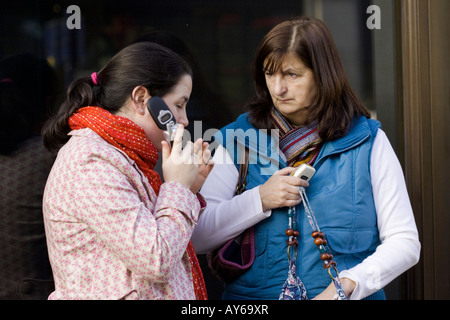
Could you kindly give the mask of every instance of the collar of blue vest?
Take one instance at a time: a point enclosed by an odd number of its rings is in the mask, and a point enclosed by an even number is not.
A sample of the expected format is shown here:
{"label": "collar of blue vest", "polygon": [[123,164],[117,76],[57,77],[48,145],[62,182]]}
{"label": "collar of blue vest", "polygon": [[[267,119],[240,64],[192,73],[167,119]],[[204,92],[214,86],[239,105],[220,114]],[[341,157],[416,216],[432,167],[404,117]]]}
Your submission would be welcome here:
{"label": "collar of blue vest", "polygon": [[[248,148],[250,152],[250,163],[275,164],[279,164],[279,168],[287,167],[286,163],[280,155],[279,148],[278,134],[276,130],[257,129],[252,126],[248,118],[248,113],[244,113],[238,117],[236,121],[221,129],[215,136],[215,140],[226,148],[232,159],[237,163],[240,153],[244,146]],[[322,147],[315,164],[316,167],[328,156],[344,152],[361,144],[368,139],[375,136],[380,124],[378,121],[368,120],[365,116],[361,116],[353,120],[348,132],[344,137],[331,141],[326,142]]]}
{"label": "collar of blue vest", "polygon": [[323,145],[316,161],[316,165],[320,164],[324,158],[334,154],[338,154],[346,151],[358,146],[364,142],[368,139],[376,136],[377,131],[381,126],[378,121],[370,120],[363,116],[353,119],[348,132],[344,137],[335,140],[329,141]]}

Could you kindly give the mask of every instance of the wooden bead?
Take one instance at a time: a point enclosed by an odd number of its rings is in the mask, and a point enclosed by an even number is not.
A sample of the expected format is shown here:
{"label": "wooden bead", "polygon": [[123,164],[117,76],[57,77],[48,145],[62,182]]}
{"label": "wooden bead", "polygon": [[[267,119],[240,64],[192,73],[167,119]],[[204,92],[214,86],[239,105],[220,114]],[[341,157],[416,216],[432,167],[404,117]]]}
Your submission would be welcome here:
{"label": "wooden bead", "polygon": [[320,257],[321,260],[325,261],[330,259],[329,256],[329,254],[327,253],[322,253]]}
{"label": "wooden bead", "polygon": [[296,237],[300,236],[299,235],[299,232],[296,230],[293,231],[293,236]]}
{"label": "wooden bead", "polygon": [[292,228],[288,228],[286,231],[286,235],[289,236],[289,237],[294,235],[294,230]]}
{"label": "wooden bead", "polygon": [[313,238],[317,238],[319,235],[320,234],[319,231],[313,231],[311,235]]}
{"label": "wooden bead", "polygon": [[322,253],[320,257],[321,259],[321,260],[325,261],[330,260],[330,262],[333,258],[333,255],[328,253]]}
{"label": "wooden bead", "polygon": [[322,245],[323,243],[323,239],[319,238],[321,237],[317,237],[314,239],[314,243],[318,246]]}

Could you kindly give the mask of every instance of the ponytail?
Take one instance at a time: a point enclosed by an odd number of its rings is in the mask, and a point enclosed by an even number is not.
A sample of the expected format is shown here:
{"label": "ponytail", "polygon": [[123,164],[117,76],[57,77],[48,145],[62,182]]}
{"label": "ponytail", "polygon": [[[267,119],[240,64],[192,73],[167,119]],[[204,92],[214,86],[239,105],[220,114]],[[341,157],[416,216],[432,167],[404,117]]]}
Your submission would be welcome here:
{"label": "ponytail", "polygon": [[44,145],[50,152],[57,152],[69,139],[68,134],[71,130],[68,124],[69,119],[79,108],[97,104],[94,98],[92,81],[90,77],[86,77],[73,81],[67,91],[67,96],[65,101],[63,102],[55,116],[47,121],[42,129]]}

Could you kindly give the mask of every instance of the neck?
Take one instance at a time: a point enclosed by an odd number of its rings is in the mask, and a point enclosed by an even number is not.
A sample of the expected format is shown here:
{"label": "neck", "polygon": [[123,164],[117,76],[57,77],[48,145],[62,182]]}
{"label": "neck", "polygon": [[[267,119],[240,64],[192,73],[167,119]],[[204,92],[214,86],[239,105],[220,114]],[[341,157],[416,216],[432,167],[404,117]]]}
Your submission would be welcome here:
{"label": "neck", "polygon": [[278,111],[286,121],[290,127],[294,128],[299,128],[303,127],[308,124],[308,114],[305,110],[301,110],[296,113],[291,115],[286,115],[282,114]]}

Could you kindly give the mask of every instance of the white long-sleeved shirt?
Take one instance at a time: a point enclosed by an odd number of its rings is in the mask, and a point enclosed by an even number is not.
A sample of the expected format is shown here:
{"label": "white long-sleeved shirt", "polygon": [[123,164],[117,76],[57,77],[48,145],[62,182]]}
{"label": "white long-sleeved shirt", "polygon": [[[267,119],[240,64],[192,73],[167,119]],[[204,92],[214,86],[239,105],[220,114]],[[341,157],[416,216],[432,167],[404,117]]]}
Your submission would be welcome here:
{"label": "white long-sleeved shirt", "polygon": [[[351,269],[340,271],[340,278],[348,278],[356,282],[356,286],[350,298],[358,300],[368,296],[386,285],[418,262],[421,248],[418,238],[418,233],[405,183],[402,169],[385,133],[379,128],[372,150],[370,171],[374,200],[377,213],[377,222],[381,243],[373,254]],[[226,149],[219,147],[214,156],[215,166],[208,177],[201,191],[207,202],[207,207],[197,223],[191,240],[198,254],[211,251],[221,245],[229,239],[238,235],[249,227],[271,216],[271,210],[263,211],[259,190],[259,186],[249,190],[239,196],[233,197],[234,192],[238,179],[238,172]]]}

